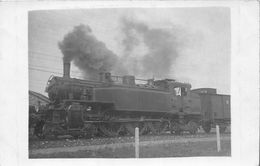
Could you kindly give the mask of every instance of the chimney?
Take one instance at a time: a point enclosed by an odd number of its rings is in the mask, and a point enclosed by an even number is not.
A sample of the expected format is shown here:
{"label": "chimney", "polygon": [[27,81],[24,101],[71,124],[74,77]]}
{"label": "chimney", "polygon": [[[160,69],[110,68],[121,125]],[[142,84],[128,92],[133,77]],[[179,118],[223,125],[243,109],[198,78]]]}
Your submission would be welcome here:
{"label": "chimney", "polygon": [[70,62],[64,62],[63,65],[63,77],[66,78],[70,78]]}

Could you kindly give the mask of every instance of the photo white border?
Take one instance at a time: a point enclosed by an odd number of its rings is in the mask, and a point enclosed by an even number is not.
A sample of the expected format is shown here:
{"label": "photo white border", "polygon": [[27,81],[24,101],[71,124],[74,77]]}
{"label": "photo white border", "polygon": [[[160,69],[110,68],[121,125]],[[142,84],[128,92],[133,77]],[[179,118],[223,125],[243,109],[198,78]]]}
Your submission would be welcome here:
{"label": "photo white border", "polygon": [[[4,2],[0,3],[0,67],[2,80],[0,85],[2,94],[0,98],[3,107],[1,112],[0,121],[0,164],[4,166],[9,165],[67,165],[126,165],[143,165],[147,164],[154,165],[205,165],[255,165],[259,164],[259,64],[259,4],[255,1],[230,1],[226,2],[222,1],[150,1],[89,1],[85,2],[81,1],[40,1],[36,2]],[[28,11],[34,10],[100,8],[151,8],[158,7],[162,8],[181,7],[230,7],[231,13],[231,85],[232,147],[232,157],[196,157],[145,159],[44,159],[28,159]]]}

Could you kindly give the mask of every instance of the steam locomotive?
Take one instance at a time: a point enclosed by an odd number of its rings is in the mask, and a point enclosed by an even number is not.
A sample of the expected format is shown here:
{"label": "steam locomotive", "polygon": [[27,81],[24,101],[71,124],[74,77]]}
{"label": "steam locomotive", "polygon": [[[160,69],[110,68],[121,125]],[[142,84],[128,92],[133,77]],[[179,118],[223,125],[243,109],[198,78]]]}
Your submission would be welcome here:
{"label": "steam locomotive", "polygon": [[56,136],[61,135],[68,134],[76,137],[80,136],[93,137],[101,135],[111,137],[126,135],[133,135],[136,127],[139,127],[139,135],[152,134],[173,133],[178,134],[185,132],[195,134],[200,126],[208,133],[215,124],[220,125],[220,131],[224,132],[226,128],[230,123],[230,96],[217,94],[216,89],[208,88],[197,89],[191,90],[191,85],[187,83],[182,83],[172,79],[155,80],[153,79],[146,80],[136,79],[133,75],[117,76],[113,76],[107,72],[101,72],[99,81],[94,81],[70,78],[70,62],[64,62],[63,69],[63,77],[52,76],[48,81],[46,89],[51,103],[45,107],[39,110],[40,119],[35,126],[35,135],[41,138],[50,135]]}

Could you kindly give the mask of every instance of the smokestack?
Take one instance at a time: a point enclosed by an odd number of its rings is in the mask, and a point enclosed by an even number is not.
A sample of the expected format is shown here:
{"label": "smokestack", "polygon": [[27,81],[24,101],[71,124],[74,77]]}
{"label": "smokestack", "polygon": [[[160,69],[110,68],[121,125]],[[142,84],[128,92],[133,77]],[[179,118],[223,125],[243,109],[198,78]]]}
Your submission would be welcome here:
{"label": "smokestack", "polygon": [[63,77],[66,78],[70,78],[70,62],[64,62],[63,65]]}
{"label": "smokestack", "polygon": [[117,64],[118,58],[113,52],[106,47],[105,43],[100,41],[93,35],[91,30],[89,26],[83,25],[81,25],[74,27],[73,31],[65,35],[63,41],[58,43],[60,49],[63,54],[64,66],[64,77],[69,77],[69,73],[65,64],[65,62],[73,62],[79,69],[83,71],[85,78],[98,78],[99,71],[111,71],[115,66]]}

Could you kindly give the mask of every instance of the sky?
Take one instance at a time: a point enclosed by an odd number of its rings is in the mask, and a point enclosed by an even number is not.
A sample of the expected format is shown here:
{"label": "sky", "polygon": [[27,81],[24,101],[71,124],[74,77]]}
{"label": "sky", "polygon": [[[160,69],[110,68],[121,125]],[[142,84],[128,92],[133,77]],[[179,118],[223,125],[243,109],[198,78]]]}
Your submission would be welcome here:
{"label": "sky", "polygon": [[[138,78],[148,79],[153,77],[156,79],[173,78],[181,82],[186,82],[191,84],[193,88],[201,88],[205,87],[216,88],[219,94],[230,94],[230,72],[231,68],[230,63],[231,49],[230,12],[229,8],[219,7],[208,7],[206,8],[135,8],[101,9],[63,10],[33,11],[29,12],[28,32],[29,64],[29,89],[43,94],[47,95],[44,91],[48,80],[51,75],[62,76],[63,67],[63,63],[62,59],[63,55],[57,44],[63,40],[65,35],[73,31],[74,27],[82,24],[88,26],[91,30],[91,34],[98,41],[104,43],[106,49],[112,51],[119,59],[120,68],[116,64],[111,72],[116,75],[121,74],[127,74],[134,75]],[[84,78],[84,72],[78,68],[79,67],[72,62],[71,72],[71,76],[77,78]],[[126,72],[122,72],[121,68],[125,68]]]}

